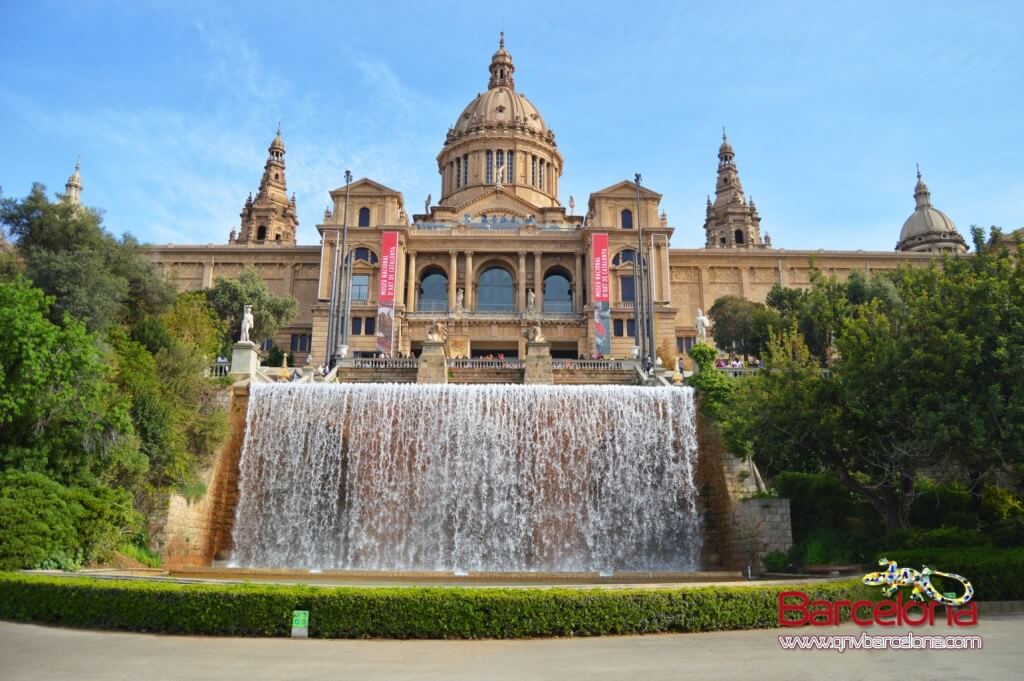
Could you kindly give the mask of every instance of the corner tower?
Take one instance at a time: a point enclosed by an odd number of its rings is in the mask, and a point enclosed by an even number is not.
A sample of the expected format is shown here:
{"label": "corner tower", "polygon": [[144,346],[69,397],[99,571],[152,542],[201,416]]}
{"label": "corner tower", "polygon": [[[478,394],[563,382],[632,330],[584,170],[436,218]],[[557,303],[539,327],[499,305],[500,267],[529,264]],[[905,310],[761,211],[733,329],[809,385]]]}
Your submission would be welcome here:
{"label": "corner tower", "polygon": [[548,128],[536,107],[521,93],[516,91],[514,79],[515,67],[511,55],[507,50],[502,32],[498,49],[491,57],[487,90],[474,98],[447,132],[444,146],[437,158],[439,172],[442,178],[440,207],[456,210],[485,195],[501,192],[512,195],[525,204],[539,209],[561,207],[558,197],[558,182],[563,169],[563,159],[556,146],[554,131]]}
{"label": "corner tower", "polygon": [[952,220],[944,213],[932,206],[930,192],[923,179],[918,165],[914,196],[916,205],[915,210],[904,223],[896,250],[901,251],[943,253],[967,253],[967,246]]}
{"label": "corner tower", "polygon": [[82,184],[80,172],[80,160],[77,160],[74,170],[65,185],[65,200],[72,204],[81,205],[81,200]]}
{"label": "corner tower", "polygon": [[706,233],[706,248],[763,248],[770,247],[770,241],[762,242],[760,231],[760,218],[753,200],[748,203],[745,198],[735,161],[735,154],[723,128],[722,142],[718,155],[719,161],[715,201],[708,198],[704,228]]}
{"label": "corner tower", "polygon": [[240,230],[237,234],[233,231],[228,243],[295,245],[298,222],[294,192],[289,200],[287,193],[284,156],[285,148],[279,124],[276,135],[268,149],[268,156],[255,200],[251,193],[246,201],[240,214],[241,221]]}

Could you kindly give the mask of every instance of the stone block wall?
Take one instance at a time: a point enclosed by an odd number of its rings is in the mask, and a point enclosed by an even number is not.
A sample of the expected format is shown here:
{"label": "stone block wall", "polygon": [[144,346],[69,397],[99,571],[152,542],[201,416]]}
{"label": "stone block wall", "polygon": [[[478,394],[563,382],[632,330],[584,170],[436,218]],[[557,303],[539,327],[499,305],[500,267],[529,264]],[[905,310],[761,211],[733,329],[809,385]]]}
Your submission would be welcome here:
{"label": "stone block wall", "polygon": [[231,547],[231,534],[238,497],[238,469],[244,435],[249,393],[249,381],[242,381],[232,386],[229,407],[230,433],[210,467],[203,476],[208,491],[201,499],[191,501],[179,495],[172,495],[169,503],[163,549],[164,566],[169,569],[210,565],[216,559],[224,558]]}
{"label": "stone block wall", "polygon": [[703,562],[706,568],[718,566],[730,570],[761,572],[763,568],[762,558],[774,550],[787,550],[792,544],[789,500],[774,498],[757,498],[756,470],[751,463],[732,454],[726,447],[716,424],[698,410],[697,425],[698,430],[699,456],[696,478],[705,525]]}

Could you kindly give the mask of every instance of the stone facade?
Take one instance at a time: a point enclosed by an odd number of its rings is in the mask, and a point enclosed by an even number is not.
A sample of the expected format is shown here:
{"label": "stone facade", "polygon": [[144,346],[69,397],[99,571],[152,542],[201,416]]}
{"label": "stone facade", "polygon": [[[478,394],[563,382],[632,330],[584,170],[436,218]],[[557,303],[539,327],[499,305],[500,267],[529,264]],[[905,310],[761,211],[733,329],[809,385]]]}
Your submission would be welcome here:
{"label": "stone facade", "polygon": [[[327,361],[328,316],[339,240],[345,230],[352,268],[352,286],[340,280],[339,292],[352,288],[347,344],[354,354],[375,354],[382,237],[385,232],[398,232],[393,349],[397,354],[419,354],[432,322],[443,319],[449,330],[446,350],[449,357],[499,355],[524,358],[526,328],[538,322],[555,358],[591,356],[595,349],[591,240],[594,234],[608,234],[613,357],[626,358],[635,344],[634,267],[639,249],[649,272],[656,347],[669,346],[688,362],[685,352],[694,341],[697,308],[707,311],[722,295],[739,295],[760,303],[774,284],[808,288],[812,266],[843,278],[855,270],[875,271],[930,262],[946,245],[922,236],[897,252],[793,251],[771,248],[770,238],[761,236],[761,217],[742,189],[732,144],[724,138],[719,151],[715,201],[708,200],[704,249],[669,249],[674,229],[660,208],[661,194],[627,179],[590,194],[585,215],[574,215],[575,200],[570,196],[568,211],[559,198],[558,182],[565,165],[553,133],[534,105],[515,88],[514,65],[503,39],[488,68],[488,89],[472,100],[446,134],[437,162],[441,181],[440,201],[427,197],[421,213],[408,217],[402,193],[367,177],[330,191],[331,204],[317,228],[322,242],[315,246],[294,245],[294,202],[285,193],[284,143],[279,130],[271,145],[259,192],[243,209],[240,232],[232,231],[228,246],[151,246],[149,256],[186,290],[210,286],[217,276],[233,276],[248,266],[255,267],[276,294],[295,297],[300,315],[271,342],[316,365]],[[948,239],[951,222],[942,227]],[[923,194],[917,189],[919,210]]]}

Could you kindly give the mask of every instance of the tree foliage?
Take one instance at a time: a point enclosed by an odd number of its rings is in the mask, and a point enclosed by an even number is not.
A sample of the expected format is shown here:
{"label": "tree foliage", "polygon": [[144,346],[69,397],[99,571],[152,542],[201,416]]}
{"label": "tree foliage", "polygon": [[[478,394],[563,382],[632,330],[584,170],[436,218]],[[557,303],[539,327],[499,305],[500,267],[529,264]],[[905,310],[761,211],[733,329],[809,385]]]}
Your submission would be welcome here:
{"label": "tree foliage", "polygon": [[217,278],[212,289],[206,290],[207,300],[217,315],[226,324],[226,333],[221,340],[222,351],[227,353],[240,332],[240,324],[244,305],[251,305],[254,321],[250,336],[253,341],[259,342],[271,336],[280,328],[286,325],[295,317],[297,302],[289,296],[277,296],[270,292],[265,283],[254,268],[246,268],[235,278]]}
{"label": "tree foliage", "polygon": [[714,323],[712,331],[716,346],[724,351],[732,350],[743,355],[760,356],[773,331],[777,331],[781,326],[781,317],[779,313],[763,304],[750,301],[740,297],[730,295],[719,298],[708,311]]}
{"label": "tree foliage", "polygon": [[139,251],[138,243],[128,235],[119,240],[104,231],[100,212],[64,201],[51,202],[46,195],[45,187],[36,183],[25,199],[3,198],[0,202],[0,223],[7,226],[25,263],[25,276],[36,286],[54,298],[50,320],[59,323],[68,315],[83,322],[90,331],[103,329],[115,324],[135,322],[147,315],[162,312],[174,299],[174,288]]}
{"label": "tree foliage", "polygon": [[815,273],[810,291],[795,293],[774,290],[769,300],[790,328],[772,339],[767,352],[768,369],[739,385],[724,429],[738,449],[750,448],[761,465],[769,470],[831,471],[845,487],[869,501],[891,529],[910,526],[910,507],[918,491],[918,480],[923,471],[941,469],[949,475],[966,477],[967,487],[980,493],[986,479],[1024,463],[1024,317],[1024,272],[1021,258],[986,243],[980,230],[974,230],[976,253],[973,257],[949,257],[927,268],[907,268],[869,278],[858,273],[844,282]]}

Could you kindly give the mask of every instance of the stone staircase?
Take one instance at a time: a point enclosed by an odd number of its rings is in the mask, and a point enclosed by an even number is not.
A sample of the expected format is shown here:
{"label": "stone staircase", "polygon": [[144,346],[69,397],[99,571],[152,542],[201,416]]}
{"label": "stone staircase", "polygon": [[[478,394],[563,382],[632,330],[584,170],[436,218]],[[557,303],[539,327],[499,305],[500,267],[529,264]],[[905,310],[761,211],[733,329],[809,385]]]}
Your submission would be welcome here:
{"label": "stone staircase", "polygon": [[616,385],[633,386],[638,385],[638,375],[635,369],[610,370],[564,369],[553,369],[554,383],[558,385]]}
{"label": "stone staircase", "polygon": [[417,368],[357,368],[343,367],[338,369],[337,376],[337,381],[341,383],[417,383]]}
{"label": "stone staircase", "polygon": [[479,367],[467,368],[454,368],[449,368],[449,383],[458,384],[523,384],[524,368],[483,368]]}

